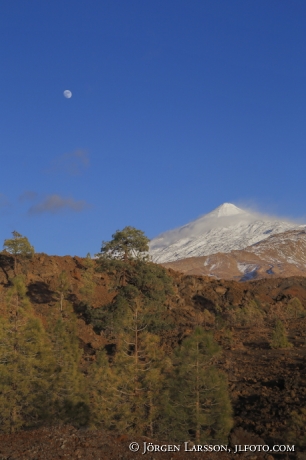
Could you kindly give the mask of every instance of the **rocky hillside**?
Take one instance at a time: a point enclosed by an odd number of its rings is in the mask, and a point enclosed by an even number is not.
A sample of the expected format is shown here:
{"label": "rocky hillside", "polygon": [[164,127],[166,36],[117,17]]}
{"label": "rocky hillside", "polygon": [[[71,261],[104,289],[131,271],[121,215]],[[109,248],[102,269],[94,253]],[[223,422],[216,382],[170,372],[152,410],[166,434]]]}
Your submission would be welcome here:
{"label": "rocky hillside", "polygon": [[[227,374],[235,424],[231,434],[234,444],[255,443],[284,444],[293,439],[289,431],[295,416],[303,417],[302,411],[306,406],[306,318],[303,313],[306,308],[306,278],[300,277],[262,279],[243,283],[229,280],[218,280],[208,277],[181,274],[170,270],[175,292],[168,300],[168,314],[175,320],[175,328],[163,337],[164,346],[170,350],[191,333],[195,325],[199,324],[211,331],[223,349],[217,365]],[[85,261],[77,257],[60,257],[38,254],[19,269],[25,273],[28,294],[37,314],[43,318],[51,309],[58,308],[58,295],[55,282],[63,269],[68,274],[70,287],[66,298],[73,304],[77,320],[79,342],[84,351],[84,365],[95,360],[95,352],[108,344],[102,334],[97,334],[84,315],[80,305]],[[113,295],[110,291],[109,278],[106,273],[95,273],[95,289],[92,304],[96,309],[111,301]],[[8,434],[1,438],[0,451],[2,458],[53,458],[44,456],[40,446],[34,454],[29,447],[28,452],[9,457],[19,445],[14,442],[14,446]],[[293,345],[289,348],[272,349],[270,345],[276,317],[281,318],[288,333],[288,340]],[[0,292],[3,301],[10,279],[13,275],[13,259],[3,252],[0,258]],[[113,452],[114,457],[104,457],[101,450],[101,458],[128,458],[128,440],[118,441],[118,451]],[[289,308],[292,300],[298,298],[301,306],[298,314]],[[122,451],[122,442],[126,443],[126,456]],[[303,428],[298,430],[300,439],[304,434]],[[62,436],[59,431],[55,436],[65,438],[65,431]],[[257,455],[257,459],[269,458]],[[86,458],[70,456],[66,458]],[[79,453],[83,452],[80,444]]]}

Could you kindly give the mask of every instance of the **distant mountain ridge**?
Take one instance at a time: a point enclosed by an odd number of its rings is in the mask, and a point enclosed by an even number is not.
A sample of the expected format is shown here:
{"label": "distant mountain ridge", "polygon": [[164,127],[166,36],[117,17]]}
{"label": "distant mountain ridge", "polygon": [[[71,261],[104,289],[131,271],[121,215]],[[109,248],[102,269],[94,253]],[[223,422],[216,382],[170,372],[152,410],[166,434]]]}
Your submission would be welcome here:
{"label": "distant mountain ridge", "polygon": [[165,263],[193,257],[197,257],[206,256],[218,253],[229,253],[234,250],[242,250],[248,247],[266,239],[273,235],[293,230],[298,230],[306,226],[300,225],[284,220],[277,220],[264,215],[244,210],[230,203],[224,203],[209,213],[183,226],[173,230],[168,231],[151,240],[150,245],[150,253],[154,262],[159,263]]}
{"label": "distant mountain ridge", "polygon": [[290,230],[286,232],[273,235],[259,242],[241,250],[234,250],[228,253],[217,253],[207,256],[193,257],[170,262],[162,264],[166,267],[191,275],[207,275],[215,278],[242,281],[264,278],[275,277],[306,276],[306,229]]}

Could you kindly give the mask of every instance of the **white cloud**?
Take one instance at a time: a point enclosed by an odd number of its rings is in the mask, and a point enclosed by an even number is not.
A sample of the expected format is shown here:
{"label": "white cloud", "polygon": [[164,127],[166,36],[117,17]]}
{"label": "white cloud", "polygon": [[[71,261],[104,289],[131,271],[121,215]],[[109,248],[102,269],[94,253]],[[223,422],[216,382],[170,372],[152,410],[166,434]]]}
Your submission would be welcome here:
{"label": "white cloud", "polygon": [[85,200],[81,200],[77,201],[72,198],[65,198],[55,194],[47,196],[42,202],[32,206],[31,207],[28,212],[31,215],[46,213],[50,213],[55,214],[60,212],[64,210],[71,210],[75,212],[80,212],[89,207],[89,205]]}

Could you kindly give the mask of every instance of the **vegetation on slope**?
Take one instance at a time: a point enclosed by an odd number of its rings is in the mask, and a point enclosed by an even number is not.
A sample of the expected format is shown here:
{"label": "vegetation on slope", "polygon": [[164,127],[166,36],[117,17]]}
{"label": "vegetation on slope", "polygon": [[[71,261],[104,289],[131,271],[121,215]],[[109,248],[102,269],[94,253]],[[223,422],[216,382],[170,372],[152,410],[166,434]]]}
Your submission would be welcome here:
{"label": "vegetation on slope", "polygon": [[[233,408],[234,426],[229,436],[234,444],[245,443],[245,436],[253,443],[293,442],[303,450],[305,443],[304,419],[306,378],[305,365],[305,326],[306,278],[293,278],[239,283],[186,275],[165,270],[146,259],[146,250],[130,252],[131,238],[120,242],[116,231],[116,245],[103,243],[99,259],[86,258],[17,254],[17,268],[14,272],[14,254],[6,250],[0,256],[0,403],[3,408],[0,431],[13,432],[28,427],[51,426],[70,423],[111,430],[135,436],[144,434],[156,439],[195,439],[218,441],[226,438],[232,421],[228,394]],[[196,368],[194,360],[197,343],[199,370],[207,370],[198,379],[199,385],[195,387],[188,369]],[[202,356],[202,344],[212,344],[213,353],[207,354]],[[279,320],[283,325],[281,333],[274,335]],[[209,396],[208,401],[200,399],[205,387]],[[145,249],[145,236],[139,230],[135,235],[141,238]],[[214,381],[218,395],[213,393],[210,382]],[[120,232],[126,238],[127,228]],[[216,342],[223,347],[219,352]]]}
{"label": "vegetation on slope", "polygon": [[[72,423],[77,426],[88,425],[132,434],[167,437],[173,440],[184,441],[188,437],[202,442],[225,441],[232,425],[231,410],[225,375],[214,366],[214,358],[220,351],[211,334],[198,325],[173,353],[162,342],[163,333],[172,331],[175,325],[168,310],[169,296],[173,295],[173,282],[164,268],[150,262],[148,256],[148,240],[142,232],[131,227],[127,227],[121,231],[117,231],[110,242],[103,242],[98,261],[94,265],[89,256],[85,261],[80,292],[80,300],[76,308],[105,340],[106,346],[102,347],[90,364],[84,365],[83,352],[79,345],[76,326],[76,317],[69,299],[70,281],[65,269],[45,289],[52,289],[57,302],[46,317],[40,319],[35,315],[27,294],[24,278],[20,275],[8,279],[8,288],[2,303],[0,322],[0,414],[0,431],[12,432],[25,427]],[[95,286],[94,279],[96,273],[108,273],[113,300],[98,308],[92,305]],[[22,269],[22,256],[28,256],[30,245],[25,238],[15,232],[13,241],[6,240],[5,247],[13,254],[15,273],[17,258]]]}

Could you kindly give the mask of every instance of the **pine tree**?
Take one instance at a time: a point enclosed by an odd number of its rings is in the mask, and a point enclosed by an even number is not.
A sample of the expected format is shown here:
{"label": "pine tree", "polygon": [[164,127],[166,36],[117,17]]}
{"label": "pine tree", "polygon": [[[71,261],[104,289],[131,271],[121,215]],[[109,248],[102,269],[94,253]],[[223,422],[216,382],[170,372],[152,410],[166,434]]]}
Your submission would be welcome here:
{"label": "pine tree", "polygon": [[22,277],[18,276],[12,280],[12,285],[7,295],[4,314],[0,319],[0,409],[0,430],[4,431],[13,432],[24,426],[35,426],[41,418],[43,407],[46,402],[42,396],[48,387],[48,380],[50,373],[50,345],[46,333],[40,320],[35,315],[26,294],[26,287]]}
{"label": "pine tree", "polygon": [[135,322],[138,329],[145,328],[147,332],[156,333],[172,327],[171,319],[167,313],[167,298],[173,291],[171,278],[167,274],[164,268],[152,263],[137,261],[130,268],[127,283],[123,286],[115,282],[113,289],[117,294],[112,302],[100,309],[88,309],[88,315],[92,323],[105,330],[106,334],[116,334],[120,332],[129,332],[131,327],[135,328]]}
{"label": "pine tree", "polygon": [[128,226],[121,230],[117,230],[112,236],[112,240],[108,242],[103,241],[102,243],[101,252],[98,254],[100,266],[102,270],[106,270],[111,273],[116,273],[118,277],[118,282],[122,287],[126,284],[133,261],[138,260],[145,261],[149,259],[148,250],[149,252],[149,245],[148,247],[149,240],[142,231],[132,227]]}
{"label": "pine tree", "polygon": [[147,260],[148,256],[149,246],[148,247],[149,240],[142,231],[130,226],[126,226],[123,230],[117,230],[112,236],[112,240],[108,242],[103,241],[102,244],[100,256],[110,259],[120,260],[127,262],[132,259]]}
{"label": "pine tree", "polygon": [[12,239],[6,239],[3,246],[9,253],[13,255],[14,259],[14,268],[15,276],[17,273],[17,260],[20,258],[31,258],[34,254],[34,247],[29,243],[28,238],[23,236],[16,231],[12,231],[13,237]]}
{"label": "pine tree", "polygon": [[148,361],[146,365],[146,371],[143,377],[143,385],[145,392],[146,422],[144,428],[144,432],[152,438],[157,434],[162,435],[164,434],[164,428],[163,411],[165,406],[168,401],[168,394],[166,386],[166,377],[169,373],[172,367],[172,363],[171,360],[160,345],[160,339],[158,336],[151,334],[147,334],[144,338],[144,344],[146,352],[146,357]]}
{"label": "pine tree", "polygon": [[170,397],[166,415],[169,421],[169,436],[180,441],[186,440],[192,432],[196,443],[224,442],[232,425],[231,408],[225,376],[213,366],[213,358],[219,351],[219,347],[214,341],[212,335],[204,331],[201,327],[197,327],[192,335],[184,340],[181,345],[175,352],[173,360],[174,369],[169,382],[169,391]]}
{"label": "pine tree", "polygon": [[286,442],[289,442],[298,446],[305,451],[306,445],[306,407],[300,407],[299,409],[291,412],[289,421],[288,425],[288,429],[286,438]]}
{"label": "pine tree", "polygon": [[76,322],[71,306],[67,303],[64,320],[60,312],[55,312],[55,317],[49,320],[49,336],[52,344],[53,362],[54,369],[50,381],[50,390],[49,394],[50,408],[48,415],[49,421],[56,420],[57,422],[71,423],[72,421],[78,425],[82,425],[88,422],[88,403],[86,395],[84,377],[80,367],[82,355],[82,350],[79,345],[76,330]]}
{"label": "pine tree", "polygon": [[272,349],[273,348],[287,348],[292,347],[292,344],[288,341],[287,334],[286,330],[283,324],[280,320],[277,320],[272,335],[272,339],[270,343]]}
{"label": "pine tree", "polygon": [[162,388],[161,383],[164,379],[162,371],[166,364],[165,356],[159,345],[160,338],[148,331],[154,324],[155,328],[162,323],[157,310],[147,310],[147,305],[141,298],[138,290],[135,286],[127,285],[118,297],[115,304],[116,308],[114,320],[117,340],[117,352],[113,361],[112,372],[116,382],[116,393],[120,403],[116,405],[119,411],[113,410],[117,429],[131,433],[140,433],[153,436],[160,409],[162,394]]}
{"label": "pine tree", "polygon": [[116,296],[111,304],[102,309],[89,309],[87,315],[93,323],[96,316],[100,324],[104,321],[106,329],[111,328],[112,332],[117,332],[112,328],[117,327],[117,331],[129,329],[129,324],[135,320],[137,314],[137,323],[142,322],[149,332],[154,332],[166,324],[166,306],[167,296],[172,293],[172,281],[166,273],[164,268],[152,263],[148,262],[148,239],[143,232],[132,227],[126,227],[121,231],[117,231],[110,242],[103,242],[99,261],[101,270],[107,270],[112,277],[112,290],[116,292]]}
{"label": "pine tree", "polygon": [[291,299],[287,305],[286,304],[285,311],[287,318],[295,318],[303,316],[303,315],[305,312],[304,308],[300,300],[296,297],[295,297]]}
{"label": "pine tree", "polygon": [[65,270],[64,270],[59,274],[57,283],[56,290],[59,296],[60,305],[60,309],[61,313],[63,311],[63,307],[64,301],[66,297],[70,287],[68,276]]}
{"label": "pine tree", "polygon": [[[106,270],[111,274],[113,282],[113,290],[116,294],[113,301],[108,305],[102,308],[87,310],[88,317],[96,329],[101,328],[107,336],[116,340],[116,353],[110,366],[105,368],[105,374],[98,373],[102,382],[100,398],[105,398],[108,393],[108,389],[112,388],[112,396],[108,398],[108,404],[102,404],[97,412],[101,420],[107,420],[108,427],[115,427],[123,432],[148,434],[153,435],[158,426],[164,392],[162,383],[164,379],[164,371],[167,361],[159,344],[160,339],[157,335],[162,329],[172,327],[167,318],[167,297],[172,291],[172,282],[163,268],[147,261],[148,240],[142,232],[127,226],[122,232],[116,232],[111,242],[103,243],[100,258],[101,269]],[[110,380],[106,389],[102,391],[106,375]]]}
{"label": "pine tree", "polygon": [[90,370],[89,377],[91,392],[91,408],[94,425],[116,430],[124,433],[148,435],[153,436],[158,429],[162,412],[162,408],[165,403],[166,397],[164,390],[165,375],[164,370],[170,364],[159,344],[159,338],[151,333],[142,334],[136,349],[134,340],[126,334],[122,335],[119,340],[117,352],[110,365],[108,361],[105,353],[99,355],[97,362]]}
{"label": "pine tree", "polygon": [[89,368],[87,375],[87,387],[89,392],[90,416],[91,425],[97,428],[112,429],[116,429],[117,425],[116,414],[120,412],[121,399],[118,390],[118,378],[112,366],[109,364],[108,357],[104,350],[98,353],[96,360]]}

